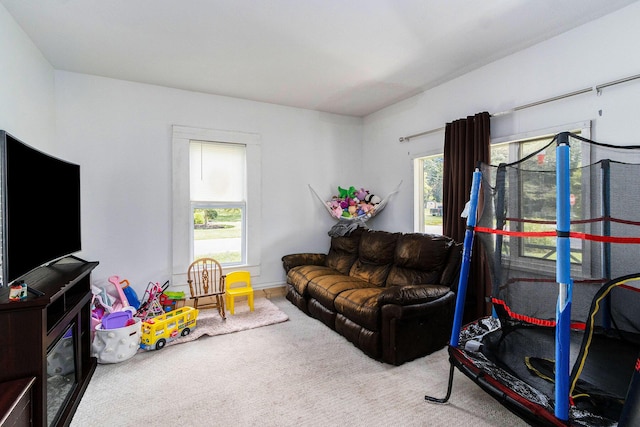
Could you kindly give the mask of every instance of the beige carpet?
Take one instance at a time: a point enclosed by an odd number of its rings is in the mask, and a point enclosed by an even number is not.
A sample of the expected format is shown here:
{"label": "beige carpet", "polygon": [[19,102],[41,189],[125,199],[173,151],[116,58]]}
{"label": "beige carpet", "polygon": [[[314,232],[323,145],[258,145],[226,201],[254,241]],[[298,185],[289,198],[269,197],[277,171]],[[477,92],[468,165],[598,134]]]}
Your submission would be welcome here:
{"label": "beige carpet", "polygon": [[348,426],[352,427],[413,426],[526,426],[524,422],[503,407],[457,370],[449,403],[441,405],[424,402],[424,394],[440,396],[445,395],[449,368],[446,349],[397,367],[372,360],[335,332],[301,312],[286,299],[279,297],[270,300],[289,317],[289,321],[236,333],[201,338],[190,343],[142,353],[121,364],[99,365],[73,418],[72,427],[99,426],[296,426]]}
{"label": "beige carpet", "polygon": [[288,320],[288,316],[266,298],[256,298],[254,302],[254,312],[250,311],[246,301],[236,301],[235,308],[235,312],[233,315],[227,310],[226,315],[227,319],[223,320],[216,309],[210,309],[200,310],[196,322],[196,326],[189,335],[177,339],[167,344],[169,345],[178,344],[193,341],[204,335],[213,336],[227,334],[274,324],[283,322]]}

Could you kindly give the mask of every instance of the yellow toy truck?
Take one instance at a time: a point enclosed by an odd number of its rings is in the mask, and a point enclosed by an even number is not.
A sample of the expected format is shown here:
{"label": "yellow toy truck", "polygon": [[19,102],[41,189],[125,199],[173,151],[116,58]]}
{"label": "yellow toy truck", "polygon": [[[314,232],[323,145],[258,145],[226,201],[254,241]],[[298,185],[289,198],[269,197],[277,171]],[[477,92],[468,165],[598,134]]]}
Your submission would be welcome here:
{"label": "yellow toy truck", "polygon": [[179,337],[188,335],[192,329],[196,327],[196,321],[199,311],[192,307],[186,306],[143,321],[140,348],[147,350],[159,350],[166,346],[167,343]]}

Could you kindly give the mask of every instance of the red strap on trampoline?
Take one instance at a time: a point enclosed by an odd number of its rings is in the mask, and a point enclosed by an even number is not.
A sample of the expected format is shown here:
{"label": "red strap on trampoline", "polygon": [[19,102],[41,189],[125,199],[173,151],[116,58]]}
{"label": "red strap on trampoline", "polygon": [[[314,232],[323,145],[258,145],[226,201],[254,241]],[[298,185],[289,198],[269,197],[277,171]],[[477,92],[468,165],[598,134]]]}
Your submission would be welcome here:
{"label": "red strap on trampoline", "polygon": [[[584,240],[613,243],[636,244],[640,244],[640,237],[627,237],[605,236],[584,233],[569,231],[569,237]],[[477,227],[473,228],[476,232],[502,235],[518,237],[541,238],[542,237],[557,237],[557,231],[532,232],[525,232],[502,230],[484,227]]]}
{"label": "red strap on trampoline", "polygon": [[635,244],[640,244],[640,237],[627,237],[605,236],[597,235],[575,232],[570,232],[568,236],[584,240],[588,240],[602,242],[614,243]]}
{"label": "red strap on trampoline", "polygon": [[[496,305],[502,306],[505,311],[511,318],[522,321],[532,324],[540,326],[549,327],[556,327],[556,321],[552,320],[540,319],[528,316],[513,312],[504,300],[499,299],[495,298],[491,298],[492,303]],[[572,322],[570,326],[573,329],[585,330],[586,326],[585,322]]]}

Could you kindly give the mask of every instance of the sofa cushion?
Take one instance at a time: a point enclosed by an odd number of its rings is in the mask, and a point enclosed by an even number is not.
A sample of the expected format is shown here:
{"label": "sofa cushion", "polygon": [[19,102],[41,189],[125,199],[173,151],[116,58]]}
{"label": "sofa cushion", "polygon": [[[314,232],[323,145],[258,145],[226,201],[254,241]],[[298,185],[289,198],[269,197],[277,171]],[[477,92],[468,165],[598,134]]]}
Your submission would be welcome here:
{"label": "sofa cushion", "polygon": [[371,287],[369,288],[364,288],[347,290],[339,294],[336,298],[334,304],[337,312],[341,314],[348,319],[372,331],[378,331],[380,327],[380,306],[378,303],[379,295],[386,289],[381,287]]}
{"label": "sofa cushion", "polygon": [[325,266],[309,265],[301,265],[303,266],[292,267],[287,274],[287,283],[291,285],[301,296],[305,297],[308,295],[307,290],[309,281],[321,276],[328,275],[334,275],[339,274],[333,269]]}
{"label": "sofa cushion", "polygon": [[363,233],[360,241],[358,258],[351,268],[349,275],[356,278],[366,281],[375,286],[383,286],[386,280],[394,260],[395,249],[397,240],[401,233],[392,233],[381,231],[368,231]]}
{"label": "sofa cushion", "polygon": [[325,275],[317,278],[309,282],[307,287],[308,293],[311,298],[315,298],[318,302],[326,308],[332,311],[336,311],[334,303],[336,297],[342,292],[351,289],[358,289],[372,286],[367,282],[354,277],[342,275]]}
{"label": "sofa cushion", "polygon": [[336,236],[331,239],[331,245],[326,260],[326,265],[338,271],[343,274],[348,275],[351,268],[358,256],[358,249],[362,232],[362,228],[358,228],[346,236]]}
{"label": "sofa cushion", "polygon": [[442,274],[449,260],[450,252],[455,243],[452,239],[444,236],[428,236],[418,233],[409,233],[400,236],[395,247],[394,264],[390,271],[386,281],[386,286],[428,284],[439,284]]}

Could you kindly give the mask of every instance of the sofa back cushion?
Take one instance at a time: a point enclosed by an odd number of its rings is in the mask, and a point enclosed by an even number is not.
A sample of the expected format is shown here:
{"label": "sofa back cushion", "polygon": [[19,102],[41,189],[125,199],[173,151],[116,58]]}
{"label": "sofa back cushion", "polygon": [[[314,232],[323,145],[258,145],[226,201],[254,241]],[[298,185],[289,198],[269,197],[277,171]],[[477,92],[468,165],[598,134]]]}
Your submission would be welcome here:
{"label": "sofa back cushion", "polygon": [[358,250],[363,228],[357,228],[348,235],[332,237],[331,244],[326,260],[326,266],[338,271],[343,274],[348,275],[351,268],[358,256]]}
{"label": "sofa back cushion", "polygon": [[445,236],[414,233],[407,233],[399,237],[396,247],[394,262],[386,282],[386,286],[429,284],[441,284],[442,275],[448,264],[452,249],[455,245],[455,241]]}
{"label": "sofa back cushion", "polygon": [[357,259],[351,268],[349,275],[366,281],[375,286],[382,286],[384,285],[394,260],[395,249],[397,240],[401,233],[392,233],[381,231],[369,231],[364,231],[360,240],[359,251]]}

